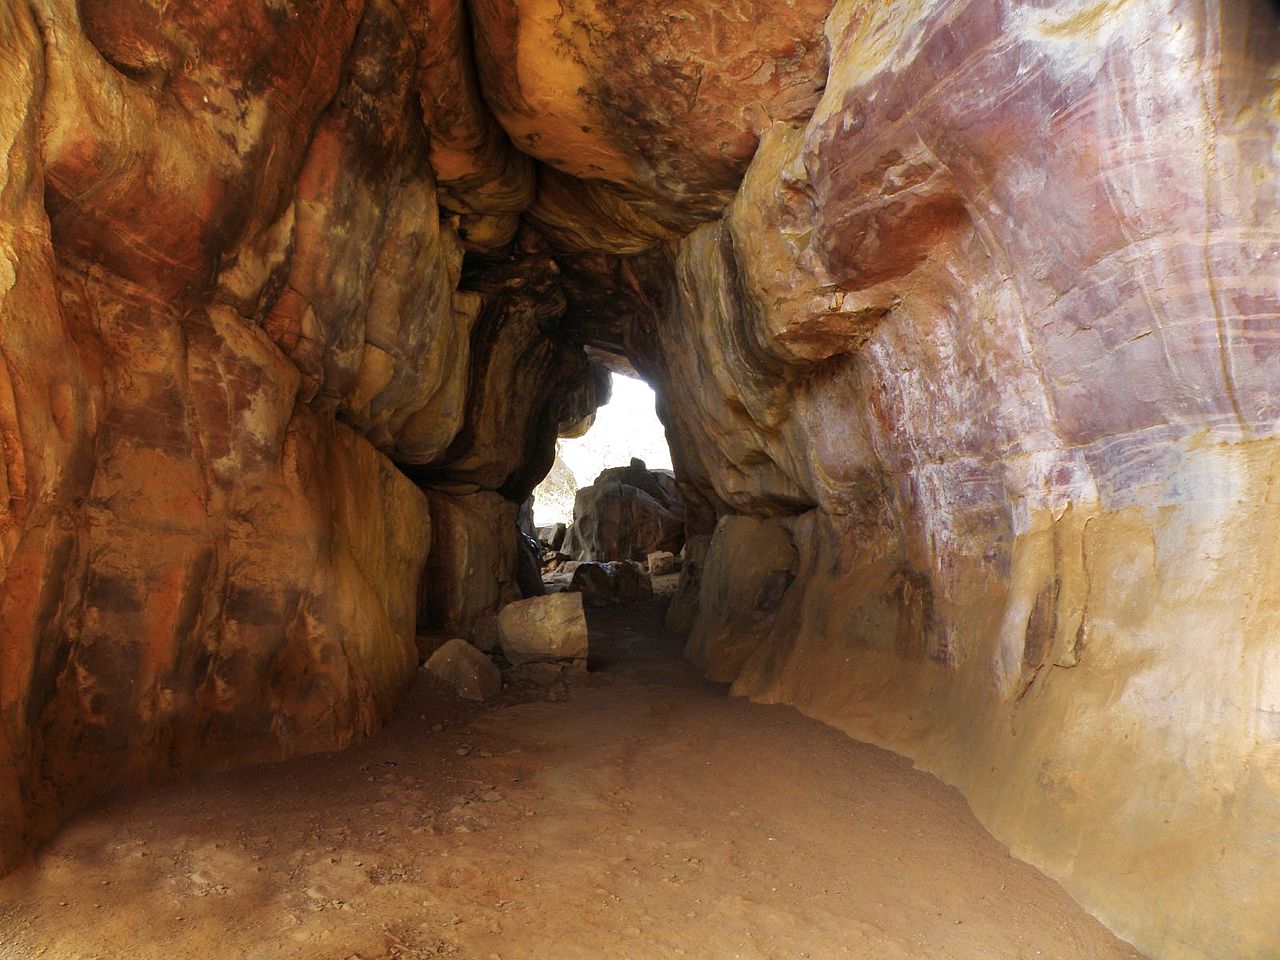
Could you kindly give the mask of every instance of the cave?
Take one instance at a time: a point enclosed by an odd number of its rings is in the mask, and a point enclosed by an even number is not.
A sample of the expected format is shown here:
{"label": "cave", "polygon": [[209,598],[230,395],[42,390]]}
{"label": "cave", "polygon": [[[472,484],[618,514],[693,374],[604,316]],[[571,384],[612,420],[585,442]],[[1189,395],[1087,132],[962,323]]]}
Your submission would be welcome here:
{"label": "cave", "polygon": [[[817,958],[1274,960],[1280,953],[1280,616],[1269,586],[1280,563],[1280,14],[1268,0],[594,0],[0,0],[0,443],[0,957],[336,958]],[[577,547],[558,561],[642,571],[647,592],[596,604],[530,570],[527,505],[565,438],[587,431],[618,374],[653,387],[674,476],[633,480],[678,513],[677,540]],[[536,656],[510,639],[535,620],[556,650]]]}

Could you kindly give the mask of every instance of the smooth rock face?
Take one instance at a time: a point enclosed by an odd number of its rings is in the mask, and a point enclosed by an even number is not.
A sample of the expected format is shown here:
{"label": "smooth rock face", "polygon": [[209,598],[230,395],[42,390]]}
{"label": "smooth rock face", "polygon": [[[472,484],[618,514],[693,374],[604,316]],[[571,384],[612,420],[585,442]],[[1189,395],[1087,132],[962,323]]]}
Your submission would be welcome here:
{"label": "smooth rock face", "polygon": [[426,671],[452,688],[457,695],[463,699],[481,701],[492,699],[501,693],[502,685],[501,673],[496,666],[486,655],[464,640],[456,638],[447,642],[434,652],[423,667]]}
{"label": "smooth rock face", "polygon": [[543,661],[586,661],[588,647],[587,630],[581,595],[576,593],[560,593],[511,603],[503,608],[498,618],[502,650],[513,665]]}

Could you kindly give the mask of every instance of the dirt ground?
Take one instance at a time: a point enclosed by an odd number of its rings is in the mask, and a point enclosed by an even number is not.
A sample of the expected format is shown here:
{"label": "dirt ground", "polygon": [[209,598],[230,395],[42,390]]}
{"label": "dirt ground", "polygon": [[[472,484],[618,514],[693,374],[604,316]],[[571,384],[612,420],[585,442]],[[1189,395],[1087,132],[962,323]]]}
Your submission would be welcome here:
{"label": "dirt ground", "polygon": [[680,641],[661,632],[661,599],[592,616],[593,672],[562,689],[513,684],[500,707],[483,710],[446,701],[424,679],[384,733],[347,752],[190,780],[130,796],[118,796],[71,822],[28,867],[0,883],[0,958],[399,960],[592,960],[865,958],[879,960],[1106,960],[1141,957],[1076,907],[1057,884],[1013,858],[979,826],[959,794],[896,755],[854,741],[791,710],[742,702],[697,678],[679,659]]}

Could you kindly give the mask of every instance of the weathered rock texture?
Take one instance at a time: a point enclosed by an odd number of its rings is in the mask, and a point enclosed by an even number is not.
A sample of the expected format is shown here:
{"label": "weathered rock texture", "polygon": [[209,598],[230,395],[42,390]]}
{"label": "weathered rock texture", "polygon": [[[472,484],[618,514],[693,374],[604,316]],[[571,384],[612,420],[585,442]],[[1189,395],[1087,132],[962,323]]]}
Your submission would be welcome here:
{"label": "weathered rock texture", "polygon": [[588,653],[588,637],[582,597],[579,593],[560,593],[514,602],[506,606],[498,616],[502,650],[514,666],[534,662],[575,661],[585,664]]}
{"label": "weathered rock texture", "polygon": [[[1269,958],[1280,954],[1280,610],[1272,597],[1280,440],[1280,241],[1277,234],[1280,23],[1264,0],[838,0],[560,4],[542,0],[319,0],[315,4],[13,0],[0,9],[0,430],[0,870],[77,806],[123,779],[338,746],[378,725],[414,669],[414,623],[491,643],[497,608],[514,597],[515,511],[552,464],[556,435],[581,430],[608,387],[583,346],[658,387],[691,540],[671,623],[691,627],[690,656],[740,694],[787,703],[907,754],[961,787],[990,829],[1156,958]],[[611,545],[620,558],[680,544]]]}
{"label": "weathered rock texture", "polygon": [[[507,542],[480,545],[475,531],[532,487],[561,423],[589,415],[602,384],[580,348],[548,336],[560,310],[555,265],[541,252],[492,272],[463,276],[464,249],[505,249],[502,221],[533,201],[533,162],[513,150],[471,85],[427,106],[422,85],[441,90],[437,76],[474,76],[461,9],[447,3],[402,9],[387,0],[286,5],[13,0],[0,6],[0,346],[0,578],[0,872],[74,809],[117,783],[192,766],[219,766],[341,746],[379,726],[414,673],[417,582],[433,539],[468,557],[494,558]],[[466,564],[434,564],[432,616],[464,621],[480,603],[458,599]],[[430,524],[427,499],[387,458],[451,487],[436,498],[442,522]],[[486,503],[469,513],[454,500]]]}
{"label": "weathered rock texture", "polygon": [[[619,334],[661,388],[679,474],[722,512],[777,517],[750,539],[763,552],[785,531],[799,560],[769,626],[755,604],[718,601],[717,554],[746,552],[734,526],[722,526],[708,561],[691,652],[741,695],[789,704],[901,752],[963,788],[980,817],[1020,855],[1042,866],[1120,933],[1157,957],[1263,958],[1280,952],[1274,891],[1280,888],[1280,633],[1267,579],[1274,565],[1280,380],[1276,71],[1280,34],[1272,8],[1260,3],[1131,3],[838,3],[827,25],[832,63],[824,97],[808,122],[769,129],[729,213],[632,269],[651,301],[666,296],[648,330]],[[643,269],[660,279],[667,261],[675,284],[643,284]],[[751,649],[710,640],[749,637]]]}
{"label": "weathered rock texture", "polygon": [[672,476],[661,471],[649,471],[643,461],[633,458],[629,466],[605,469],[592,485],[578,489],[575,499],[573,521],[567,541],[567,550],[577,558],[590,561],[645,560],[650,553],[661,550],[677,552],[684,542],[685,513],[683,499]]}
{"label": "weathered rock texture", "polygon": [[458,697],[469,700],[480,701],[491,699],[501,693],[502,682],[500,672],[496,666],[484,653],[460,638],[453,638],[440,647],[425,661],[424,669],[452,689]]}

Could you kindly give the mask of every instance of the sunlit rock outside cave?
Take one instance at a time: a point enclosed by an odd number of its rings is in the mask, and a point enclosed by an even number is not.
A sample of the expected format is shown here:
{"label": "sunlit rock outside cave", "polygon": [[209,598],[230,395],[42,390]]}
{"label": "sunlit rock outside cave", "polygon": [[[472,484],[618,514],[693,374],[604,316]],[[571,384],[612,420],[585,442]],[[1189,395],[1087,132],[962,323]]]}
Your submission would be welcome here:
{"label": "sunlit rock outside cave", "polygon": [[1280,12],[1269,0],[596,0],[0,0],[0,959],[242,957],[257,960],[793,960],[1275,960],[1280,954],[1280,539]]}

